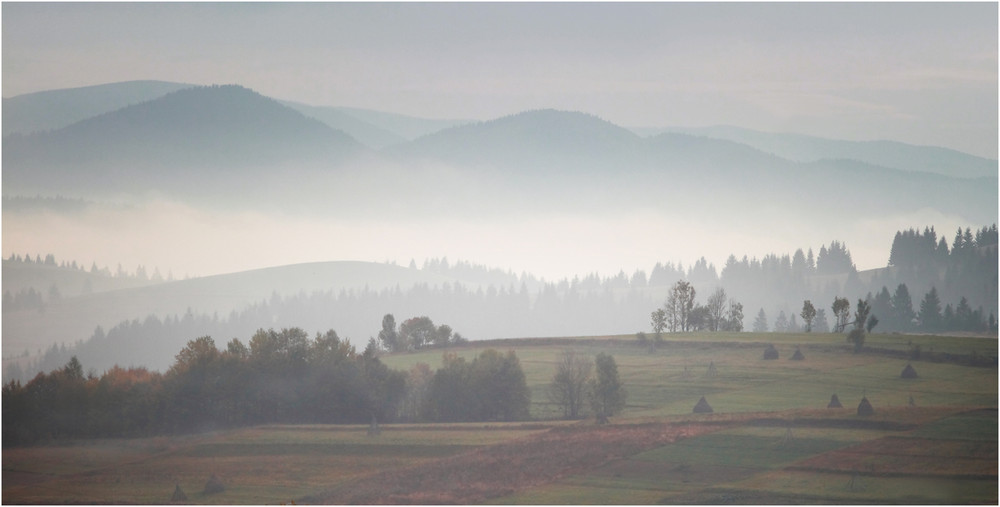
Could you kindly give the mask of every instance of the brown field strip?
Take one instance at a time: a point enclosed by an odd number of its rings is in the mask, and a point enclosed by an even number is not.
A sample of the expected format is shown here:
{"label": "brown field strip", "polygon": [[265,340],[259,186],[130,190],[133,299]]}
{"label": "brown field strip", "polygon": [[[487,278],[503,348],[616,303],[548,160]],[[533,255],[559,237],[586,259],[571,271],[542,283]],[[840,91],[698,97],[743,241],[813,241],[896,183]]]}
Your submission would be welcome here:
{"label": "brown field strip", "polygon": [[838,450],[828,452],[805,460],[790,469],[808,471],[855,473],[864,475],[942,477],[997,479],[998,442],[931,439],[888,436],[879,439]]}
{"label": "brown field strip", "polygon": [[560,428],[514,441],[494,445],[404,470],[380,473],[313,497],[303,498],[304,502],[331,504],[372,504],[389,503],[472,504],[511,494],[519,490],[539,486],[646,450],[700,434],[718,430],[725,426],[675,425],[661,424],[618,424],[606,426],[582,425]]}

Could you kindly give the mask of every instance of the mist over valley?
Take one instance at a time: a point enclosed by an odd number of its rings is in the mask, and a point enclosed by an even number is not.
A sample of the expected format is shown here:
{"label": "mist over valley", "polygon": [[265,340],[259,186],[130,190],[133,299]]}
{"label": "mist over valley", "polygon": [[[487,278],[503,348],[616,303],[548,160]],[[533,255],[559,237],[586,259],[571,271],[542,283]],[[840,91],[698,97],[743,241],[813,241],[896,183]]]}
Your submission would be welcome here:
{"label": "mist over valley", "polygon": [[997,3],[312,3],[56,3],[4,2],[0,171],[4,504],[510,504],[547,505],[996,504],[1000,163]]}
{"label": "mist over valley", "polygon": [[[581,111],[532,110],[484,121],[422,119],[389,113],[281,102],[240,86],[187,87],[171,83],[134,82],[5,98],[16,106],[4,140],[4,291],[12,297],[35,290],[45,304],[5,310],[4,343],[9,357],[71,345],[44,364],[75,352],[99,369],[126,363],[166,369],[170,353],[196,334],[248,335],[260,327],[301,327],[313,331],[333,329],[360,344],[372,335],[382,314],[435,315],[473,339],[527,336],[596,335],[647,328],[649,311],[660,304],[677,278],[690,280],[705,295],[722,286],[748,310],[795,315],[797,300],[878,291],[880,281],[926,290],[935,282],[925,276],[884,272],[893,236],[909,228],[933,226],[942,233],[996,222],[996,162],[956,152],[899,143],[858,143],[730,129],[646,132],[622,127]],[[781,290],[750,284],[725,272],[733,260],[779,259],[824,249],[837,241],[849,247],[849,270],[813,275]],[[995,312],[996,299],[978,289],[951,287],[950,298],[969,297],[987,313]],[[79,264],[81,271],[12,262],[41,253]],[[140,259],[144,277],[101,276],[93,267],[130,266],[127,259]],[[463,275],[428,271],[426,263],[448,261],[476,267]],[[107,107],[82,120],[55,112],[83,110],[100,95]],[[911,167],[934,149],[934,163]],[[119,342],[95,345],[110,330]],[[161,322],[151,338],[142,323]],[[31,130],[56,116],[48,130]],[[870,274],[850,280],[854,269]],[[562,309],[545,313],[545,303]]]}

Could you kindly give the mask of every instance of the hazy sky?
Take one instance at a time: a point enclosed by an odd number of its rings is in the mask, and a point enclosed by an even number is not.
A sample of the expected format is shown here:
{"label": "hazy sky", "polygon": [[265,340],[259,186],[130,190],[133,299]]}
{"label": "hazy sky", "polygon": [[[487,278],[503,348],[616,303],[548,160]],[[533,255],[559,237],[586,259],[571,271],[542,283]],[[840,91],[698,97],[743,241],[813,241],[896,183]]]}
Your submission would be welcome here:
{"label": "hazy sky", "polygon": [[998,10],[997,3],[695,4],[640,3],[468,4],[167,3],[39,4],[3,3],[2,90],[4,97],[40,90],[144,79],[200,83],[238,83],[270,96],[321,105],[355,106],[428,117],[488,119],[529,109],[548,107],[589,112],[623,126],[700,126],[723,124],[851,139],[887,139],[949,147],[992,158],[997,158]]}

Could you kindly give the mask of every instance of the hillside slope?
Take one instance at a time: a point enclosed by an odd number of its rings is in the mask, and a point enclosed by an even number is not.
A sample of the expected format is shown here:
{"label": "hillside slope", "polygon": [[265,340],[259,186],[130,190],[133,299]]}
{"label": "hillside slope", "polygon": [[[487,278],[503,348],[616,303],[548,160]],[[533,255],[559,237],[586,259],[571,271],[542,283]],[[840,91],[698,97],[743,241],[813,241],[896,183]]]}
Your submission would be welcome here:
{"label": "hillside slope", "polygon": [[[142,320],[151,315],[162,318],[187,314],[228,316],[233,311],[240,312],[255,304],[268,301],[274,296],[287,297],[323,292],[359,291],[366,288],[375,291],[397,288],[409,289],[417,284],[438,285],[457,282],[453,278],[426,271],[385,264],[347,261],[336,261],[292,265],[95,292],[46,302],[43,309],[29,308],[3,312],[3,349],[20,352],[26,349],[33,352],[38,348],[47,348],[54,343],[71,343],[87,339],[97,326],[108,329],[124,321]],[[4,276],[29,283],[43,276],[32,266],[21,268],[5,266]],[[59,278],[66,283],[83,283],[77,279],[88,275],[80,272]],[[351,322],[345,330],[355,330]],[[177,337],[183,342],[192,337]],[[373,320],[372,329],[379,324]]]}
{"label": "hillside slope", "polygon": [[825,159],[849,159],[873,165],[902,170],[933,173],[962,178],[997,177],[998,160],[984,158],[941,147],[912,145],[889,140],[865,141],[836,140],[797,134],[764,132],[730,126],[697,128],[635,129],[639,133],[646,135],[664,132],[680,133],[738,142],[792,161],[801,162],[813,162]]}
{"label": "hillside slope", "polygon": [[408,144],[394,148],[389,152],[402,158],[431,159],[458,165],[512,169],[558,171],[572,168],[576,174],[582,169],[606,169],[629,160],[640,147],[641,139],[629,131],[597,117],[583,113],[552,110],[550,109],[525,112],[485,122],[454,127],[422,137]]}
{"label": "hillside slope", "polygon": [[[361,145],[345,134],[248,89],[237,86],[214,86],[183,89],[153,100],[87,119],[55,131],[25,135],[11,135],[4,138],[4,184],[14,189],[33,184],[49,190],[82,186],[86,188],[112,184],[120,188],[190,185],[192,176],[211,181],[212,177],[247,175],[250,168],[271,170],[289,163],[332,163],[358,153]],[[197,169],[212,168],[210,175]]]}
{"label": "hillside slope", "polygon": [[189,84],[160,81],[130,81],[67,89],[50,90],[13,96],[2,100],[2,135],[6,136],[13,133],[29,134],[34,132],[59,129],[80,121],[132,105],[153,100],[169,93],[196,86]]}

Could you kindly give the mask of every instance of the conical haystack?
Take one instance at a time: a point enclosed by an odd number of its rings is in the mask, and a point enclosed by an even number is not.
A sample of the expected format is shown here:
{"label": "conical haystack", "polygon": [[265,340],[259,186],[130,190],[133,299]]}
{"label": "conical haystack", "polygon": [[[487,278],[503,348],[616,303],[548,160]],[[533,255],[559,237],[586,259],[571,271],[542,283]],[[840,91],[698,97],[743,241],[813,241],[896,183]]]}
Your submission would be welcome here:
{"label": "conical haystack", "polygon": [[180,487],[179,484],[175,485],[175,490],[171,498],[171,502],[184,502],[188,500],[187,496]]}
{"label": "conical haystack", "polygon": [[693,409],[693,413],[713,413],[713,410],[703,395]]}
{"label": "conical haystack", "polygon": [[706,373],[706,377],[715,377],[717,374],[717,370],[714,364],[714,362],[710,362]]}
{"label": "conical haystack", "polygon": [[843,408],[843,406],[838,397],[837,394],[833,394],[829,403],[828,402],[827,408]]}
{"label": "conical haystack", "polygon": [[225,487],[215,474],[213,474],[208,481],[205,486],[203,492],[205,494],[211,494],[220,493],[224,491]]}
{"label": "conical haystack", "polygon": [[806,359],[804,357],[804,356],[799,348],[796,348],[795,353],[790,357],[792,358],[789,359],[798,361]]}
{"label": "conical haystack", "polygon": [[773,344],[769,344],[767,349],[764,352],[763,359],[768,360],[775,360],[779,358],[779,354],[777,349],[775,348]]}
{"label": "conical haystack", "polygon": [[874,411],[873,407],[867,399],[864,396],[858,406],[857,415],[862,416],[869,416],[874,415]]}
{"label": "conical haystack", "polygon": [[909,379],[918,378],[917,372],[915,370],[912,365],[908,363],[901,373],[901,378]]}

